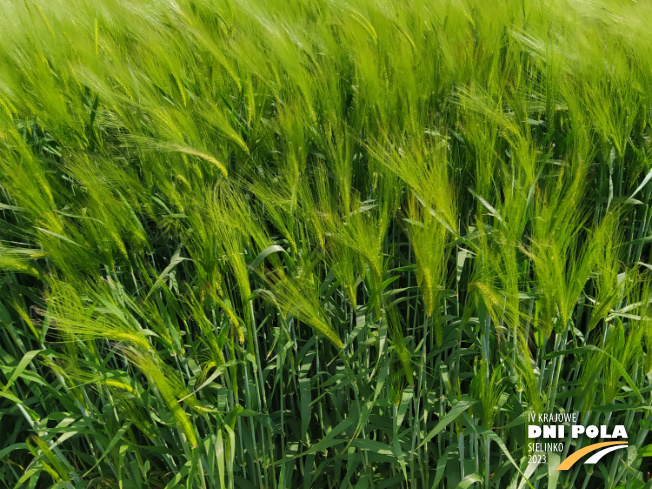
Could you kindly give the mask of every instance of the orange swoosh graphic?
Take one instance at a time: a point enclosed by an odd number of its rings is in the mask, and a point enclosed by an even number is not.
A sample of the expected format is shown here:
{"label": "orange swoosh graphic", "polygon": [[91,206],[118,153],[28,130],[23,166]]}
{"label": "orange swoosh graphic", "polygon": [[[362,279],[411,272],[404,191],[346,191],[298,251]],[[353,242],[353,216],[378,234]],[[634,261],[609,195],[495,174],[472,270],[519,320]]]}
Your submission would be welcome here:
{"label": "orange swoosh graphic", "polygon": [[623,444],[627,445],[627,442],[607,442],[599,443],[587,446],[575,452],[564,460],[559,466],[556,470],[567,470],[571,468],[577,461],[585,455],[589,453],[597,450],[604,447],[615,445]]}

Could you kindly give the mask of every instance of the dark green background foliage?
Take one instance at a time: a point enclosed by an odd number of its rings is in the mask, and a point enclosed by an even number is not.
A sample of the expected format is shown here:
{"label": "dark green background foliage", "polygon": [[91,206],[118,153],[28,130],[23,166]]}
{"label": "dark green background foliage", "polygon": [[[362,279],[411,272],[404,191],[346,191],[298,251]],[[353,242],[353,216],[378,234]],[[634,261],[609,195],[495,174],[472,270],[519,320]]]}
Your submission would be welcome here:
{"label": "dark green background foliage", "polygon": [[[652,61],[652,8],[647,2],[505,1],[183,0],[30,0],[0,3],[0,439],[0,486],[11,488],[459,488],[648,487],[651,419],[652,315],[650,304]],[[626,426],[630,445],[594,466],[578,464],[569,473],[553,470],[568,453],[597,440],[578,438],[540,465],[528,463],[527,414],[577,412],[584,423]]]}

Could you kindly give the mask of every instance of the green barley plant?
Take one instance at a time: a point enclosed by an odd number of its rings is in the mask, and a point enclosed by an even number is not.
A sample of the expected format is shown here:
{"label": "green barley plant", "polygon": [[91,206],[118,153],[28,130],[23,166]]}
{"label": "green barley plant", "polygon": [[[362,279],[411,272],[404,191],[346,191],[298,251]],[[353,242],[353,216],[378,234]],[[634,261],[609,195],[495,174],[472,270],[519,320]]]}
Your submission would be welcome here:
{"label": "green barley plant", "polygon": [[[218,489],[551,488],[651,488],[652,424],[652,110],[651,5],[613,0],[489,2],[480,1],[210,0],[0,0],[0,488]],[[546,463],[534,458],[527,428],[531,415],[576,412],[582,425],[624,426],[629,444],[593,465],[578,463],[565,472],[555,469],[564,458],[601,438],[565,438],[562,451],[548,451]]]}

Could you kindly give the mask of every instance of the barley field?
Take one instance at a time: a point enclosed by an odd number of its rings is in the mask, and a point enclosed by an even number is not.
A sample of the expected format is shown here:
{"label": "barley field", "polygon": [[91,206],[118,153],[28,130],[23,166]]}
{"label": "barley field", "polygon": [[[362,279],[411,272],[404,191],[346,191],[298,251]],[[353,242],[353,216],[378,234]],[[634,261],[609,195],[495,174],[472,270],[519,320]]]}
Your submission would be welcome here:
{"label": "barley field", "polygon": [[[0,488],[224,489],[652,488],[652,154],[652,4],[644,1],[588,0],[406,0],[0,0]],[[531,443],[561,441],[530,438],[529,420],[556,413],[575,414],[584,426],[624,427],[628,446],[593,463],[556,470],[565,457],[606,437],[565,437],[562,450],[536,454]]]}

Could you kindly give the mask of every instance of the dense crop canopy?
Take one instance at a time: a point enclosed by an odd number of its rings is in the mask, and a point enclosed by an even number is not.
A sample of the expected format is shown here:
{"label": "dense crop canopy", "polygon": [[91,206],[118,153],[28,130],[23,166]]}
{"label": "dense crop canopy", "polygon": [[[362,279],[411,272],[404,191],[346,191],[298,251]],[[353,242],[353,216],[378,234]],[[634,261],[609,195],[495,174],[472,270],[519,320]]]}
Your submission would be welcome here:
{"label": "dense crop canopy", "polygon": [[[362,0],[0,0],[0,486],[13,488],[387,488],[488,487],[643,487],[649,474],[644,444],[651,424],[652,314],[650,290],[652,221],[652,56],[652,7],[647,2],[430,0],[401,2]],[[596,464],[556,473],[555,464],[588,441],[578,436],[542,465],[529,464],[527,416],[542,413],[577,413],[586,425],[625,427],[630,445]]]}

